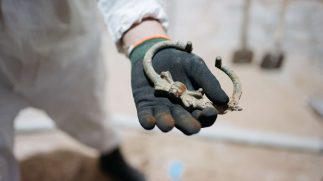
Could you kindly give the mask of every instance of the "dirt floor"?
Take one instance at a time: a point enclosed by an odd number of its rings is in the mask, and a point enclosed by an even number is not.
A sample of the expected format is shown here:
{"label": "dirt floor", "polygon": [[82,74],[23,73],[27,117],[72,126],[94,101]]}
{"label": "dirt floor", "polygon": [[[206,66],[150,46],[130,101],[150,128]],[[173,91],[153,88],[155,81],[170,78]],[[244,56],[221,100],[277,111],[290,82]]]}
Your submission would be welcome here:
{"label": "dirt floor", "polygon": [[[250,46],[255,52],[255,58],[252,64],[238,66],[231,64],[232,53],[239,45],[239,33],[241,14],[242,0],[221,1],[217,0],[175,0],[166,3],[171,25],[169,32],[173,39],[182,41],[191,40],[194,48],[193,52],[202,56],[229,95],[231,91],[231,83],[227,77],[214,68],[214,57],[222,56],[225,64],[230,65],[239,75],[243,85],[243,93],[241,104],[243,111],[220,116],[214,126],[207,129],[215,132],[217,127],[228,126],[240,129],[251,130],[302,137],[308,137],[323,140],[323,119],[318,117],[308,106],[308,99],[323,96],[323,60],[323,36],[321,32],[323,25],[323,1],[291,1],[286,18],[286,33],[283,46],[286,53],[286,60],[283,65],[282,69],[273,71],[262,71],[259,66],[263,54],[271,49],[273,43],[272,34],[281,0],[253,0],[250,36]],[[123,142],[124,151],[133,164],[145,172],[151,181],[169,181],[169,169],[179,165],[183,172],[183,181],[193,181],[234,180],[295,181],[323,181],[323,155],[311,153],[254,147],[223,142],[207,140],[196,137],[186,137],[179,134],[141,131],[134,129],[119,127]],[[111,115],[124,115],[132,117],[136,117],[130,86],[130,64],[126,57],[115,52],[116,48],[106,33],[103,44],[103,50],[109,72],[107,85],[108,103]],[[18,135],[16,145],[16,154],[20,160],[35,153],[69,148],[89,154],[93,156],[93,150],[89,153],[87,149],[72,141],[60,132],[52,131],[47,133],[23,134]]]}
{"label": "dirt floor", "polygon": [[[170,175],[172,166],[177,163],[181,164],[182,181],[211,181],[215,180],[246,181],[254,180],[293,181],[297,180],[302,181],[321,181],[323,178],[323,154],[311,154],[299,152],[293,152],[274,149],[268,149],[206,140],[199,138],[180,136],[176,134],[164,134],[122,128],[123,150],[131,164],[135,166],[144,172],[150,181],[172,181]],[[81,176],[88,175],[93,175],[93,168],[94,164],[80,161],[89,156],[93,158],[95,152],[80,145],[59,131],[53,131],[45,133],[40,133],[18,136],[16,150],[20,159],[39,153],[46,153],[47,155],[42,160],[38,159],[31,160],[33,168],[23,169],[34,175],[41,175],[44,181],[57,181],[61,179],[45,178],[43,175],[53,175],[53,173],[60,173],[63,180],[70,181],[74,181],[73,179],[69,179],[75,172],[72,167],[79,167],[83,164],[87,164],[87,170],[82,170]],[[77,152],[66,158],[62,152],[52,150],[72,150]],[[80,152],[84,154],[84,158],[78,156]],[[80,179],[80,177],[76,177],[75,181]],[[64,168],[58,165],[66,165]],[[66,166],[70,167],[66,172]],[[52,154],[57,154],[54,158]],[[61,157],[65,159],[58,159]]]}

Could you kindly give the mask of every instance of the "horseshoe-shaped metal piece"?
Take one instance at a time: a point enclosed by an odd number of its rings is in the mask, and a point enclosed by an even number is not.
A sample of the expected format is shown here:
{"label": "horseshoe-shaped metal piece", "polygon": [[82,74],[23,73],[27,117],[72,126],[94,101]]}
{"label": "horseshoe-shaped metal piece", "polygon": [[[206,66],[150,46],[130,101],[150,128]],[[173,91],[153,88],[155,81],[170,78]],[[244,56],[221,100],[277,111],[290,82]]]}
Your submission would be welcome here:
{"label": "horseshoe-shaped metal piece", "polygon": [[174,48],[191,53],[192,51],[192,43],[190,42],[185,43],[179,42],[168,41],[164,41],[156,44],[149,49],[145,55],[143,62],[144,70],[147,75],[154,85],[155,90],[164,91],[175,96],[175,97],[180,98],[182,102],[186,107],[190,107],[198,109],[204,109],[208,107],[215,107],[219,113],[226,113],[227,110],[232,111],[240,111],[243,109],[239,107],[239,101],[242,93],[241,90],[241,84],[239,79],[237,75],[231,69],[227,67],[222,65],[222,61],[220,57],[216,57],[216,67],[221,70],[229,76],[233,83],[233,93],[225,110],[216,106],[210,101],[204,97],[203,89],[201,88],[195,91],[188,90],[185,84],[181,82],[177,81],[173,81],[172,77],[169,71],[165,71],[158,74],[154,69],[152,65],[152,59],[155,54],[160,50],[167,48]]}

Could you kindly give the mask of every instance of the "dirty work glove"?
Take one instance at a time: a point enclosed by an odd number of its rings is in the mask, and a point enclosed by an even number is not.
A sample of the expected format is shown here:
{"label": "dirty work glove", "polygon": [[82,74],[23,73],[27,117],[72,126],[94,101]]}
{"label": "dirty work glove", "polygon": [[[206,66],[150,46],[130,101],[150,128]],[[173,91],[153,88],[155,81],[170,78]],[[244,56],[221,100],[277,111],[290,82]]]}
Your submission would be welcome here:
{"label": "dirty work glove", "polygon": [[[186,135],[190,135],[198,133],[202,127],[207,127],[212,125],[215,121],[217,117],[217,111],[213,108],[207,108],[203,110],[189,109],[183,107],[179,99],[173,99],[170,97],[164,97],[168,94],[160,95],[155,91],[152,83],[144,72],[143,63],[143,58],[148,49],[156,43],[166,40],[161,38],[147,40],[136,47],[133,50],[130,54],[130,59],[132,63],[131,81],[134,100],[136,105],[139,120],[142,127],[148,130],[153,129],[156,125],[161,131],[166,132],[170,131],[174,126],[180,130]],[[164,71],[169,71],[171,74],[174,81],[180,81],[186,85],[189,90],[197,90],[198,88],[202,88],[209,99],[215,104],[219,106],[223,106],[227,105],[229,99],[225,92],[222,90],[218,81],[209,70],[203,60],[199,57],[193,54],[178,50],[174,48],[169,48],[158,51],[152,60],[153,66],[157,73]]]}

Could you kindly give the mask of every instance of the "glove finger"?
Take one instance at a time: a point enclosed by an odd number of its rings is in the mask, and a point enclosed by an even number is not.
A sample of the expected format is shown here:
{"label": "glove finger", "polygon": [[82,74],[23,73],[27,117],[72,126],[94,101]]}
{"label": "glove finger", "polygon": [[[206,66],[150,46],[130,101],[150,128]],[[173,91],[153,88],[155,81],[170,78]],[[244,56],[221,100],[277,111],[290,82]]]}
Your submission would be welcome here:
{"label": "glove finger", "polygon": [[151,108],[145,108],[141,110],[140,110],[138,114],[138,118],[140,123],[142,127],[148,130],[149,130],[153,129],[156,123],[156,120],[154,116],[153,117],[153,112]]}
{"label": "glove finger", "polygon": [[198,120],[201,124],[202,128],[204,127],[208,127],[212,125],[213,125],[216,120],[217,116],[217,112],[216,109],[212,108],[207,108],[202,110],[195,110],[191,113],[194,118]]}
{"label": "glove finger", "polygon": [[199,88],[202,87],[205,92],[206,96],[214,103],[219,106],[222,106],[227,104],[229,100],[228,96],[226,94],[222,89],[219,82],[216,78],[210,71],[207,66],[202,59],[196,56],[195,56],[192,62],[191,71],[188,72],[194,84]]}
{"label": "glove finger", "polygon": [[175,126],[184,133],[184,134],[189,135],[195,134],[199,132],[201,128],[201,124],[194,118],[192,117],[190,113],[189,113],[181,107],[180,106],[176,106],[171,110],[174,120],[175,118]]}
{"label": "glove finger", "polygon": [[175,122],[172,116],[168,107],[164,106],[154,107],[154,115],[156,119],[156,124],[159,129],[164,132],[168,132],[169,131],[175,126]]}

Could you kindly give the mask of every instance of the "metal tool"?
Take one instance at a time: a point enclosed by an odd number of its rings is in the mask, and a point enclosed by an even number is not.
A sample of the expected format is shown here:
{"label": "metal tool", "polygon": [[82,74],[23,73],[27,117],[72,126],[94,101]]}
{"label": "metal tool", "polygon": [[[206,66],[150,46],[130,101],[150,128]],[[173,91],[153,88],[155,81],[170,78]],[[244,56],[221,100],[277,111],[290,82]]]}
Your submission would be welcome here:
{"label": "metal tool", "polygon": [[187,89],[186,85],[184,83],[177,81],[173,81],[172,77],[169,71],[165,71],[158,74],[154,69],[152,65],[152,58],[159,50],[167,48],[174,48],[191,53],[192,51],[192,43],[190,42],[185,43],[179,42],[168,41],[164,41],[156,44],[147,51],[144,58],[143,62],[144,70],[147,75],[154,85],[155,91],[164,91],[176,97],[181,99],[182,103],[188,108],[192,107],[198,109],[204,109],[208,107],[215,107],[219,113],[226,113],[226,111],[240,111],[243,109],[239,107],[239,102],[242,92],[241,85],[240,81],[238,77],[234,72],[234,71],[227,67],[222,65],[222,61],[220,57],[216,57],[216,67],[221,70],[229,76],[233,83],[233,93],[230,99],[226,109],[223,111],[203,96],[204,94],[202,88],[192,91]]}
{"label": "metal tool", "polygon": [[249,13],[250,13],[251,0],[245,0],[244,2],[243,13],[243,17],[241,29],[240,42],[241,44],[239,49],[234,52],[233,59],[233,63],[251,63],[253,58],[253,53],[248,47],[248,39],[249,21],[250,17]]}
{"label": "metal tool", "polygon": [[289,1],[290,0],[284,0],[280,11],[278,17],[279,18],[274,31],[274,48],[269,52],[265,54],[262,61],[260,65],[261,68],[266,69],[278,69],[281,67],[284,60],[285,56],[284,52],[282,48],[282,41],[284,33],[284,31],[285,21],[284,21],[287,8]]}

